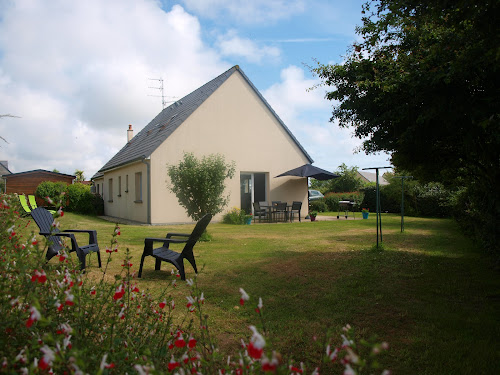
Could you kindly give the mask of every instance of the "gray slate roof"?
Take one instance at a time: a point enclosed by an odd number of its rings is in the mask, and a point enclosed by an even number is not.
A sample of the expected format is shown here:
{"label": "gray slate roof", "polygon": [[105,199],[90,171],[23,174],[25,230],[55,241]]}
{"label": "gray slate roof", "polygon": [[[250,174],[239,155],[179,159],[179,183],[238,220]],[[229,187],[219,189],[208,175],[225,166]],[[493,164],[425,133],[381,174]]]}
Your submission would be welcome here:
{"label": "gray slate roof", "polygon": [[312,159],[260,93],[240,68],[236,65],[220,75],[184,97],[163,110],[145,127],[97,172],[94,178],[106,171],[147,157],[163,143],[193,112],[235,72],[239,71],[256,93],[266,105],[311,163]]}
{"label": "gray slate roof", "polygon": [[7,175],[12,173],[8,168],[8,161],[0,161],[0,176]]}

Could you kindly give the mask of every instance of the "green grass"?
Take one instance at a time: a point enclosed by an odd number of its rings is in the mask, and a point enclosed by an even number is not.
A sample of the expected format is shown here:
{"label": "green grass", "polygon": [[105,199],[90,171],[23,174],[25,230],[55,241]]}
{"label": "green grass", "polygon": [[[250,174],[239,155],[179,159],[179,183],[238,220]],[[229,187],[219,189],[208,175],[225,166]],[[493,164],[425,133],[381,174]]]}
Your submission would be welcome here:
{"label": "green grass", "polygon": [[[197,282],[206,295],[206,309],[221,348],[230,353],[237,353],[240,338],[249,336],[248,325],[259,323],[252,309],[240,309],[238,288],[243,287],[252,298],[251,303],[256,305],[259,295],[264,299],[264,316],[271,335],[272,348],[300,360],[314,352],[313,336],[322,337],[329,328],[338,332],[347,322],[354,326],[359,337],[378,337],[380,341],[388,341],[391,347],[381,361],[395,373],[444,374],[500,373],[500,278],[487,257],[483,256],[468,239],[461,234],[452,220],[405,217],[405,232],[400,234],[400,218],[396,215],[383,215],[383,249],[375,249],[375,218],[371,214],[369,220],[339,220],[280,224],[237,225],[210,224],[208,229],[213,238],[211,242],[198,243],[194,249],[200,272]],[[190,233],[194,225],[166,226],[143,226],[121,225],[120,250],[110,265],[110,274],[120,273],[124,248],[129,248],[133,257],[133,269],[138,269],[145,236],[162,237],[169,231]],[[67,213],[61,220],[61,228],[91,228],[97,230],[103,257],[105,246],[109,243],[114,224],[96,218]],[[147,258],[140,286],[157,294],[172,281],[170,264],[164,263],[161,272],[154,271],[154,258]],[[188,288],[181,284],[173,293],[183,299]],[[99,275],[94,255],[89,271],[91,277]],[[195,274],[186,261],[187,278]],[[37,230],[34,223],[27,230]]]}

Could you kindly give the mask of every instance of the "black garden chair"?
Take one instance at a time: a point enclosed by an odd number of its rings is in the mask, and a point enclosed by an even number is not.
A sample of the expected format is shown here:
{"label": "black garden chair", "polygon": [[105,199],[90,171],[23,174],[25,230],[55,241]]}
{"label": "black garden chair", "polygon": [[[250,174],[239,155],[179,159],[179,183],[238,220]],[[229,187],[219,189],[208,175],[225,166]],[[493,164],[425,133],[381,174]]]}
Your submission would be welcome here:
{"label": "black garden chair", "polygon": [[[87,230],[67,229],[61,232],[58,228],[54,228],[53,225],[54,219],[51,213],[43,207],[39,207],[31,211],[31,215],[33,219],[38,226],[40,230],[39,234],[44,236],[48,239],[49,244],[46,256],[47,261],[58,254],[64,247],[61,241],[60,237],[68,237],[71,241],[71,247],[70,252],[76,252],[81,266],[81,270],[84,270],[86,266],[86,256],[91,252],[96,252],[97,254],[99,267],[101,267],[101,263],[100,252],[97,241],[97,234],[95,230]],[[89,237],[88,245],[80,246],[77,242],[74,233],[88,233]]]}
{"label": "black garden chair", "polygon": [[295,212],[296,213],[298,214],[299,222],[301,222],[301,212],[302,202],[298,201],[293,201],[289,214],[290,214],[290,221],[294,221]]}
{"label": "black garden chair", "polygon": [[[155,270],[160,270],[162,261],[168,262],[174,265],[179,271],[182,280],[185,280],[184,259],[188,260],[191,264],[196,274],[197,273],[197,269],[193,251],[193,248],[207,227],[212,217],[212,214],[207,214],[199,220],[191,234],[175,233],[168,233],[165,238],[146,238],[140,266],[138,276],[140,278],[142,274],[144,260],[146,256],[151,256],[155,258]],[[168,248],[170,244],[178,244],[180,243],[185,243],[183,250],[179,253]],[[158,248],[153,248],[154,242],[163,242],[162,246]],[[184,237],[179,239],[171,237]]]}

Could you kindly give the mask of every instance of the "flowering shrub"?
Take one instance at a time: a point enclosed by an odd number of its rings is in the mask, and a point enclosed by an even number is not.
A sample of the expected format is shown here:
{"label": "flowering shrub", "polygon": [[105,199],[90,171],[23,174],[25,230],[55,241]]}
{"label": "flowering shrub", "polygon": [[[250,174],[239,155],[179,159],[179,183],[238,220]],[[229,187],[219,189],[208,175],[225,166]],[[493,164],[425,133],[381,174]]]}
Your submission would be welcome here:
{"label": "flowering shrub", "polygon": [[[107,257],[99,278],[80,271],[67,250],[47,264],[44,258],[48,243],[41,243],[33,233],[25,238],[18,233],[30,224],[28,220],[19,218],[18,213],[11,209],[12,198],[3,195],[0,200],[0,303],[2,314],[0,321],[0,373],[33,373],[104,374],[108,373],[171,374],[258,374],[267,373],[290,374],[328,374],[338,367],[347,375],[378,369],[377,354],[387,348],[386,344],[375,344],[362,341],[359,347],[354,341],[353,328],[346,326],[337,345],[333,345],[329,334],[320,346],[322,354],[316,363],[297,363],[272,350],[272,339],[268,336],[263,319],[264,305],[261,297],[254,308],[260,323],[249,327],[249,339],[243,340],[239,355],[232,358],[219,353],[209,329],[208,317],[204,312],[204,295],[198,286],[196,278],[187,280],[190,291],[185,303],[176,303],[168,292],[177,285],[175,279],[155,299],[136,282],[128,250],[122,251],[117,243],[121,228],[116,226],[104,251]],[[110,263],[119,260],[123,271],[110,282],[105,276]],[[250,307],[251,297],[240,287],[240,305]],[[55,225],[62,212],[60,208],[55,215]]]}

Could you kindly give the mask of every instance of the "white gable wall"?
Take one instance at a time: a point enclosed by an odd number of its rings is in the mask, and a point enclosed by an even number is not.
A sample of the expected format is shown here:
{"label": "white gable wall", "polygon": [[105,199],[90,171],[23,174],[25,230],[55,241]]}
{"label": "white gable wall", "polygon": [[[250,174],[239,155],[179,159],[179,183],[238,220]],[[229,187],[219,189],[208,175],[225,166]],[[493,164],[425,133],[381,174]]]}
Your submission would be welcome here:
{"label": "white gable wall", "polygon": [[[305,179],[289,177],[273,178],[278,174],[309,162],[307,158],[240,73],[236,71],[161,145],[151,154],[151,192],[152,198],[151,223],[169,223],[190,221],[177,199],[166,187],[167,175],[166,164],[177,164],[182,158],[184,152],[192,152],[198,157],[215,153],[223,154],[227,162],[235,160],[236,166],[235,178],[227,181],[227,190],[230,194],[230,202],[227,208],[240,207],[240,172],[253,172],[268,173],[268,200],[294,201],[299,200],[303,202],[303,217],[307,210],[307,187]],[[213,219],[220,220],[222,213]]]}

